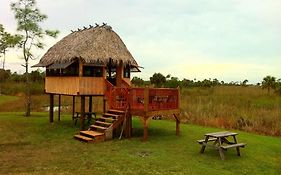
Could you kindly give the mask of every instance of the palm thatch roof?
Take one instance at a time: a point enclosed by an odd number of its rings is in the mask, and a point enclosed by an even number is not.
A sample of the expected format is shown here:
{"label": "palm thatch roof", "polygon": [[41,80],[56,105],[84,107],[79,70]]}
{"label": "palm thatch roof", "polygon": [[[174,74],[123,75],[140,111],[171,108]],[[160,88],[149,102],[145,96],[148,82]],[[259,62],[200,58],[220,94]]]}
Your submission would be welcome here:
{"label": "palm thatch roof", "polygon": [[47,51],[38,64],[33,66],[39,66],[46,67],[52,64],[56,64],[67,63],[72,62],[77,60],[81,61],[85,63],[101,65],[107,65],[111,59],[112,64],[119,64],[121,60],[126,65],[133,67],[138,67],[137,63],[119,36],[114,32],[110,26],[104,24],[101,26],[97,25],[95,28],[91,26],[82,30],[75,31],[65,37],[58,42]]}

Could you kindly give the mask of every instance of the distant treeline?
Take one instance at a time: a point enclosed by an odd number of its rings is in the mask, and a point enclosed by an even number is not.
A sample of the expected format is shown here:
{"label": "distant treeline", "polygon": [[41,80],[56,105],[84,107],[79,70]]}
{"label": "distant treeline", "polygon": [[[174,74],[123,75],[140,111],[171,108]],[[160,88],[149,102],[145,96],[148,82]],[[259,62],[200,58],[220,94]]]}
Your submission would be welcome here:
{"label": "distant treeline", "polygon": [[[160,73],[154,73],[147,82],[141,78],[137,77],[133,77],[131,81],[133,85],[138,87],[153,86],[153,87],[174,88],[180,87],[181,88],[186,88],[199,87],[208,88],[216,86],[258,86],[262,88],[267,89],[268,93],[274,92],[281,95],[281,79],[278,79],[272,76],[268,76],[264,77],[262,81],[254,85],[252,84],[248,84],[248,80],[246,79],[240,82],[233,82],[235,81],[227,82],[221,81],[217,79],[205,79],[201,81],[196,79],[192,80],[187,79],[179,80],[179,78],[171,76],[170,74],[166,76]],[[0,69],[0,73],[1,93],[11,95],[14,93],[19,93],[15,90],[19,90],[19,92],[23,92],[24,87],[19,89],[14,89],[16,88],[7,86],[15,82],[20,86],[19,84],[24,83],[26,79],[25,78],[26,74],[19,74],[15,72],[13,73],[9,70]],[[44,89],[44,81],[45,73],[38,70],[36,70],[29,73],[29,78],[31,82],[33,87],[32,93],[35,94],[39,93],[43,93]],[[8,90],[3,87],[9,88]]]}
{"label": "distant treeline", "polygon": [[[0,69],[0,80],[1,84],[3,82],[11,81],[18,82],[25,82],[26,80],[25,78],[26,74],[18,74],[17,72],[11,73],[11,71],[9,70]],[[29,77],[31,82],[44,82],[45,72],[41,72],[38,70],[36,70],[29,73]]]}
{"label": "distant treeline", "polygon": [[277,93],[281,95],[281,80],[271,76],[265,76],[261,82],[254,85],[252,84],[248,84],[248,80],[246,79],[240,82],[230,81],[232,82],[227,82],[221,81],[215,78],[216,79],[205,79],[201,81],[196,79],[192,80],[186,79],[180,80],[176,77],[171,76],[170,74],[166,76],[160,73],[154,73],[150,78],[148,81],[146,81],[138,77],[133,77],[132,80],[132,84],[135,86],[139,87],[152,86],[162,88],[160,87],[169,88],[175,88],[179,87],[182,88],[201,87],[210,88],[208,87],[221,86],[259,86],[262,88],[267,89],[267,90],[269,94],[272,90]]}
{"label": "distant treeline", "polygon": [[[26,74],[19,74],[15,72],[13,73],[9,70],[0,69],[0,94],[11,95],[22,95],[25,93],[26,87],[25,83],[26,79]],[[45,72],[41,72],[38,70],[29,73],[29,77],[31,85],[31,86],[30,90],[31,94],[43,94],[44,92],[44,82]]]}

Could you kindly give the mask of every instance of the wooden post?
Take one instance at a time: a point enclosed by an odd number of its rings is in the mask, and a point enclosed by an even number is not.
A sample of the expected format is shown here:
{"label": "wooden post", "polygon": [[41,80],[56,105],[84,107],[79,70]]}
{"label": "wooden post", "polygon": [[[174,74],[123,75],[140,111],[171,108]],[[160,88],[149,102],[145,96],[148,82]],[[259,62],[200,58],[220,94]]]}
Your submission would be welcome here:
{"label": "wooden post", "polygon": [[144,92],[144,111],[147,112],[148,112],[149,100],[149,88],[147,87],[145,87]]}
{"label": "wooden post", "polygon": [[148,140],[148,128],[149,120],[150,118],[146,116],[142,116],[144,117],[140,117],[141,120],[143,124],[143,140],[144,142]]}
{"label": "wooden post", "polygon": [[103,113],[107,112],[106,111],[106,108],[107,100],[105,96],[104,95],[103,102]]}
{"label": "wooden post", "polygon": [[49,122],[52,123],[53,123],[54,109],[54,95],[52,94],[50,94],[50,104],[49,108],[50,106],[49,111]]}
{"label": "wooden post", "polygon": [[75,115],[75,96],[73,96],[72,99],[72,119],[74,119]]}
{"label": "wooden post", "polygon": [[178,109],[180,109],[180,98],[181,100],[180,93],[180,87],[177,87],[178,91]]}
{"label": "wooden post", "polygon": [[92,96],[89,96],[89,110],[88,110],[91,114],[92,110]]}
{"label": "wooden post", "polygon": [[132,136],[132,116],[133,115],[129,114],[128,115],[126,122],[125,137],[127,138],[131,138]]}
{"label": "wooden post", "polygon": [[117,87],[121,87],[123,76],[123,70],[124,68],[123,63],[121,60],[120,63],[116,65],[116,85]]}
{"label": "wooden post", "polygon": [[179,117],[175,114],[173,114],[176,121],[176,135],[178,135],[179,137],[180,133],[180,121]]}
{"label": "wooden post", "polygon": [[148,124],[147,117],[144,122],[144,126],[143,137],[143,141],[147,141],[148,137]]}
{"label": "wooden post", "polygon": [[59,95],[58,102],[59,100],[58,107],[58,121],[60,121],[61,107],[61,95]]}
{"label": "wooden post", "polygon": [[80,129],[81,131],[84,130],[84,126],[85,114],[85,96],[81,96],[81,108],[80,123]]}

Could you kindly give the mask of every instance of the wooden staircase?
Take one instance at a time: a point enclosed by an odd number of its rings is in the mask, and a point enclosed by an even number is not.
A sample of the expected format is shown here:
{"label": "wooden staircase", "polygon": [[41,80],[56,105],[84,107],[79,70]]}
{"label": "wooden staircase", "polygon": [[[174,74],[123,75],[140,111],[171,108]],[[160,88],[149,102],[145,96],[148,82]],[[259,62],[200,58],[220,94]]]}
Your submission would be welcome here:
{"label": "wooden staircase", "polygon": [[89,129],[85,131],[79,131],[81,132],[73,137],[76,139],[85,142],[99,142],[107,140],[111,140],[113,137],[113,130],[120,126],[123,122],[125,118],[126,112],[124,111],[114,110],[112,109],[103,114],[103,116],[97,119],[93,125],[91,125]]}

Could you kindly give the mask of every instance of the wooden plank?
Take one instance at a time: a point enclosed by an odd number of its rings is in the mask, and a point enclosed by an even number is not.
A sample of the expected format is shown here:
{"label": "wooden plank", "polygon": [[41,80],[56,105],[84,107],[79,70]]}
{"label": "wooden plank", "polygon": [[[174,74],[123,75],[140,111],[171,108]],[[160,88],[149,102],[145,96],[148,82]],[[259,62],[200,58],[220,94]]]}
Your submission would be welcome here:
{"label": "wooden plank", "polygon": [[95,141],[93,139],[85,136],[79,135],[74,135],[74,138],[80,140],[81,141],[88,142]]}
{"label": "wooden plank", "polygon": [[104,95],[105,91],[105,79],[102,77],[80,77],[79,82],[79,94],[82,95]]}
{"label": "wooden plank", "polygon": [[85,116],[85,96],[81,96],[81,107],[80,111],[81,109],[80,122],[80,130],[84,130],[84,126]]}
{"label": "wooden plank", "polygon": [[148,106],[149,108],[148,104],[149,106],[149,89],[147,86],[144,90],[144,111],[147,112],[148,110]]}
{"label": "wooden plank", "polygon": [[246,143],[236,143],[238,144],[224,145],[220,147],[224,149],[232,148],[241,147],[245,147],[246,145]]}
{"label": "wooden plank", "polygon": [[72,99],[72,119],[76,118],[75,117],[75,96],[73,96]]}
{"label": "wooden plank", "polygon": [[110,109],[108,112],[112,113],[125,114],[125,111],[118,110]]}
{"label": "wooden plank", "polygon": [[106,128],[108,127],[104,127],[96,125],[92,125],[89,127],[94,128],[104,130],[108,129]]}
{"label": "wooden plank", "polygon": [[114,118],[118,118],[119,116],[119,115],[108,113],[104,113],[103,116],[113,117]]}
{"label": "wooden plank", "polygon": [[[216,141],[218,139],[216,138],[210,138],[209,137],[208,142],[212,141]],[[201,144],[206,141],[204,140],[206,139],[200,139],[202,140],[197,140],[198,143]]]}
{"label": "wooden plank", "polygon": [[99,121],[96,121],[95,123],[103,125],[107,125],[108,126],[112,125],[112,123]]}
{"label": "wooden plank", "polygon": [[46,93],[60,94],[69,95],[77,95],[77,92],[79,92],[79,77],[46,77],[45,80],[45,89]]}
{"label": "wooden plank", "polygon": [[52,94],[50,94],[50,101],[49,116],[49,122],[52,123],[53,123],[54,109],[54,95]]}
{"label": "wooden plank", "polygon": [[238,133],[231,132],[225,131],[221,131],[223,132],[219,132],[209,133],[205,134],[205,136],[218,137],[224,137],[238,135]]}
{"label": "wooden plank", "polygon": [[61,95],[59,95],[58,102],[58,121],[60,121],[61,111]]}
{"label": "wooden plank", "polygon": [[105,81],[104,77],[80,77],[76,76],[78,77],[46,77],[45,80],[45,87],[46,93],[60,94],[67,95],[78,95],[76,94],[85,95],[104,95],[105,91]]}
{"label": "wooden plank", "polygon": [[88,130],[86,131],[80,131],[80,135],[88,136],[92,137],[101,136],[105,134],[103,133],[102,133],[95,131]]}
{"label": "wooden plank", "polygon": [[113,122],[113,121],[117,120],[116,119],[105,117],[101,117],[98,119],[100,119]]}

